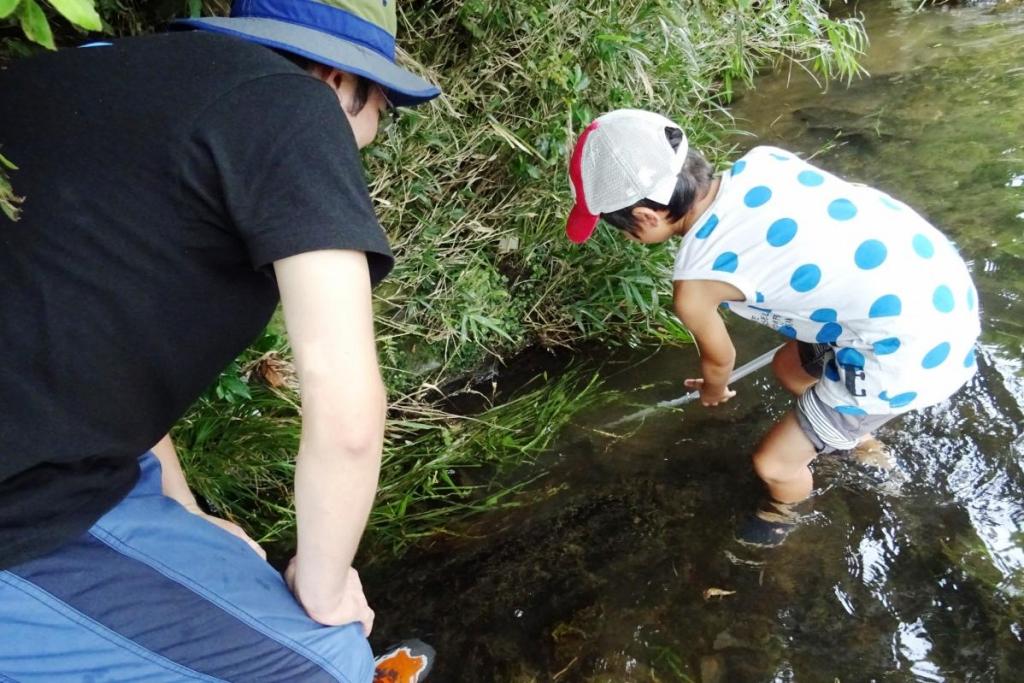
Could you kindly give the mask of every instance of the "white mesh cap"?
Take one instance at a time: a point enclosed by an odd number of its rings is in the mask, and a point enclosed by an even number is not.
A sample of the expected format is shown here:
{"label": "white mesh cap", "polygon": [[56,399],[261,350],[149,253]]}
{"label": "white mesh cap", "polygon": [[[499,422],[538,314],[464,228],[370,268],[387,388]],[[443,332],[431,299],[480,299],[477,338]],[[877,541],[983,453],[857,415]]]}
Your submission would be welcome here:
{"label": "white mesh cap", "polygon": [[606,213],[627,207],[645,198],[664,204],[668,203],[676,185],[676,178],[685,161],[688,149],[685,133],[678,148],[674,151],[666,135],[666,128],[682,129],[671,120],[653,112],[631,109],[620,109],[605,114],[594,120],[581,134],[570,161],[569,173],[575,204],[569,216],[566,228],[567,234],[573,242],[581,243],[590,237],[601,213]]}

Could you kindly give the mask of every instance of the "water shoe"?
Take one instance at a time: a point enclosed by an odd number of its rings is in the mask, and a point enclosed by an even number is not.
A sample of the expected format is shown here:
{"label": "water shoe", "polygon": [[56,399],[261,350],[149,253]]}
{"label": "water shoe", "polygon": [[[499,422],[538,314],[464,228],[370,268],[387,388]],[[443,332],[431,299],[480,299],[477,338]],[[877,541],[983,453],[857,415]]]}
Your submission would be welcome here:
{"label": "water shoe", "polygon": [[375,670],[373,683],[416,683],[425,680],[432,667],[436,652],[433,648],[419,640],[406,640],[393,647],[375,659]]}
{"label": "water shoe", "polygon": [[778,547],[796,527],[800,518],[799,513],[795,510],[795,506],[771,500],[765,502],[743,520],[736,533],[736,541],[744,545],[765,548]]}

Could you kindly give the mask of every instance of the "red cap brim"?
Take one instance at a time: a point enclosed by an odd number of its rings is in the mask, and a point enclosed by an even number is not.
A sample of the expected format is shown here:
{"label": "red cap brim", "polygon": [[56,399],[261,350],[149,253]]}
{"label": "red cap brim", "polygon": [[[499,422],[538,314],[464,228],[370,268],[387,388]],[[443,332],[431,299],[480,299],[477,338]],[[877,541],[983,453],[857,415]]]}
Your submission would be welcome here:
{"label": "red cap brim", "polygon": [[599,216],[592,214],[583,206],[578,202],[572,209],[567,220],[566,227],[566,233],[569,239],[574,243],[581,244],[588,240],[592,234],[599,220]]}
{"label": "red cap brim", "polygon": [[592,234],[599,219],[598,215],[592,214],[589,210],[584,188],[582,165],[582,158],[584,147],[589,136],[601,123],[597,120],[593,120],[584,130],[578,139],[570,159],[569,170],[569,177],[572,184],[575,203],[568,217],[566,227],[566,234],[571,241],[577,244],[585,242]]}

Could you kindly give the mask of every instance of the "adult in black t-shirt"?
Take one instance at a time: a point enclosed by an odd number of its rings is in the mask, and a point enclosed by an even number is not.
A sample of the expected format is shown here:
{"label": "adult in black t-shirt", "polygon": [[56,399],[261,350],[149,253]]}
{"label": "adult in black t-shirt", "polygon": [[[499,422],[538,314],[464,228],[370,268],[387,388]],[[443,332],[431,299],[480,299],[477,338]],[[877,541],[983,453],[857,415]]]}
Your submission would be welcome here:
{"label": "adult in black t-shirt", "polygon": [[[193,30],[104,42],[21,60],[0,71],[0,147],[19,167],[11,179],[26,198],[19,222],[0,217],[0,588],[0,680],[39,681],[123,680],[364,681],[372,677],[373,663],[366,640],[373,618],[351,563],[370,510],[379,472],[385,407],[372,330],[371,288],[389,272],[393,259],[368,195],[358,151],[374,139],[382,109],[430,100],[439,90],[394,64],[395,3],[370,0],[236,1],[233,17],[185,21]],[[294,480],[299,549],[282,580],[239,527],[202,513],[189,491],[167,432],[216,376],[265,326],[280,299],[301,385],[303,427]]]}

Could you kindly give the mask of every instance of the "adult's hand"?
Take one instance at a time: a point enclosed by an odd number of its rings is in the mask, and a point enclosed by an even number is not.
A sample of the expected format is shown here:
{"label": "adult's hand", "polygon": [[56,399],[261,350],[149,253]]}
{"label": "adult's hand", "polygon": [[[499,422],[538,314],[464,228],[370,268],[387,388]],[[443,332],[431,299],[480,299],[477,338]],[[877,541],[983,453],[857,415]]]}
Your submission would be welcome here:
{"label": "adult's hand", "polygon": [[185,505],[187,510],[246,542],[262,559],[266,560],[266,552],[258,543],[248,536],[246,532],[238,525],[228,520],[214,516],[204,512],[198,505]]}
{"label": "adult's hand", "polygon": [[285,582],[311,618],[319,623],[330,626],[337,626],[358,622],[362,625],[364,636],[368,637],[371,632],[375,615],[374,611],[370,608],[365,597],[358,573],[354,568],[349,567],[345,581],[343,591],[334,608],[327,612],[311,612],[303,603],[301,594],[297,590],[295,579],[297,566],[297,557],[293,557],[289,563],[284,573]]}

